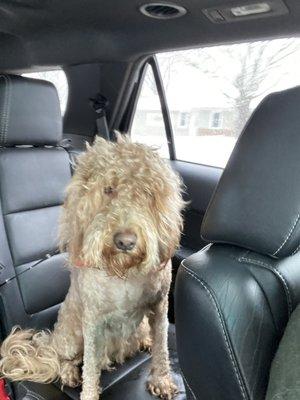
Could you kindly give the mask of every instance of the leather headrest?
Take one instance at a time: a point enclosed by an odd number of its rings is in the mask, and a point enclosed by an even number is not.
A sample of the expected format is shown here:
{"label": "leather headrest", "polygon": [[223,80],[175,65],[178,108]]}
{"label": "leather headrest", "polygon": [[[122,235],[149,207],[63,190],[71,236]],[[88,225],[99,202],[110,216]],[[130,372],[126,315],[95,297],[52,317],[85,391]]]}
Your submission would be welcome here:
{"label": "leather headrest", "polygon": [[292,254],[300,248],[300,108],[300,86],[285,91],[272,94],[265,98],[255,111],[237,143],[208,208],[202,227],[202,236],[206,241],[232,244],[277,258],[281,258]]}
{"label": "leather headrest", "polygon": [[21,77],[22,76],[6,75],[1,74],[0,77],[0,146],[25,145],[56,145],[62,138],[62,121],[59,101],[56,88],[49,82]]}

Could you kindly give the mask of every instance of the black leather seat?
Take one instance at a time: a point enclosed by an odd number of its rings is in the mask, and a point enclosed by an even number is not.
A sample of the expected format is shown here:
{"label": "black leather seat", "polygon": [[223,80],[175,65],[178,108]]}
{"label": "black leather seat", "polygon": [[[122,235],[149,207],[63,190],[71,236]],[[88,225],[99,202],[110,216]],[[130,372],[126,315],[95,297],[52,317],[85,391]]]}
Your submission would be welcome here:
{"label": "black leather seat", "polygon": [[177,277],[175,299],[177,343],[180,365],[185,378],[189,399],[216,400],[261,400],[265,397],[271,363],[291,313],[300,301],[300,193],[300,115],[299,111],[300,97],[300,86],[286,91],[268,96],[256,110],[238,142],[208,208],[202,228],[202,237],[212,243],[204,249],[183,261]]}
{"label": "black leather seat", "polygon": [[[0,75],[0,296],[1,330],[2,337],[6,336],[14,325],[37,328],[51,328],[55,322],[59,305],[64,298],[69,286],[69,274],[65,264],[65,255],[57,253],[57,231],[60,208],[64,198],[64,190],[71,177],[71,168],[67,151],[58,145],[62,138],[62,123],[58,97],[54,86],[47,82],[7,75]],[[149,354],[140,353],[113,372],[103,374],[103,390],[102,399],[149,399],[153,398],[144,389],[149,370]],[[59,384],[43,385],[27,382],[13,384],[12,388],[15,400],[56,400],[79,399],[80,388],[76,389],[65,388],[61,391]],[[169,337],[170,352],[176,381],[180,388],[179,400],[185,399],[185,392],[179,371],[175,345],[175,328],[171,326]]]}

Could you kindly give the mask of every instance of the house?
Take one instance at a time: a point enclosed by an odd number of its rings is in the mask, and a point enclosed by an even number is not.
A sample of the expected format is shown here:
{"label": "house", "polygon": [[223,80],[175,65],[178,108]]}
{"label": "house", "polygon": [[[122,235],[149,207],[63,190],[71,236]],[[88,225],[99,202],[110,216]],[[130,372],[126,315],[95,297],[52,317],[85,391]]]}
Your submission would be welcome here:
{"label": "house", "polygon": [[[233,131],[232,129],[234,121],[234,114],[231,108],[223,106],[224,107],[214,107],[204,107],[185,109],[175,109],[170,110],[170,114],[172,122],[173,129],[176,135],[185,136],[196,136],[219,135],[231,136]],[[163,116],[160,108],[156,109],[152,107],[137,108],[134,122],[135,126],[135,130],[139,131],[142,135],[160,135],[163,124]]]}
{"label": "house", "polygon": [[[174,134],[180,136],[207,136],[216,135],[229,136],[233,135],[234,117],[235,119],[234,111],[225,97],[219,90],[194,91],[193,95],[190,94],[186,96],[183,89],[178,86],[174,90],[167,93],[169,108]],[[161,130],[164,126],[162,113],[158,95],[148,87],[142,90],[137,106],[134,122],[134,131],[139,133],[139,135],[161,135]],[[180,91],[180,96],[177,95]]]}

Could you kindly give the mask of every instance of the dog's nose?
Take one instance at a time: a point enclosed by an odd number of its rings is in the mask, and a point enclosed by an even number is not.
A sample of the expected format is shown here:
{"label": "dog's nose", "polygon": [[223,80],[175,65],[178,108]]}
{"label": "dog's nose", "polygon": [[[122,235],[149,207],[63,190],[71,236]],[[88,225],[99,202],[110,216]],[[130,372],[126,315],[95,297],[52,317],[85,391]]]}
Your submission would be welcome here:
{"label": "dog's nose", "polygon": [[137,237],[134,233],[128,232],[120,232],[114,235],[114,242],[117,248],[124,251],[129,251],[133,249],[136,244],[137,238]]}

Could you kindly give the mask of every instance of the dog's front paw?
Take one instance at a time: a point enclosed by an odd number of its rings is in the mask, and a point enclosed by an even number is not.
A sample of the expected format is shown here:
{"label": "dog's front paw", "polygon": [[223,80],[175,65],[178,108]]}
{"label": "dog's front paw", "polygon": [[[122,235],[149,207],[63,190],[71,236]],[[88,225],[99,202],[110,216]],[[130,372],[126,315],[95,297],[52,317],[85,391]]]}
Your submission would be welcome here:
{"label": "dog's front paw", "polygon": [[81,378],[80,374],[79,367],[75,365],[71,362],[64,362],[63,364],[62,362],[61,375],[60,373],[61,382],[63,386],[76,387],[80,385],[81,383]]}
{"label": "dog's front paw", "polygon": [[152,347],[152,339],[148,336],[144,338],[140,341],[140,350],[142,351],[146,351],[150,353],[151,353]]}
{"label": "dog's front paw", "polygon": [[100,395],[99,391],[89,391],[83,390],[80,395],[80,400],[100,400]]}
{"label": "dog's front paw", "polygon": [[147,384],[147,388],[152,395],[162,398],[162,399],[171,400],[178,392],[177,386],[174,384],[170,375],[169,375],[162,377],[158,376],[158,377],[151,376],[148,381]]}

